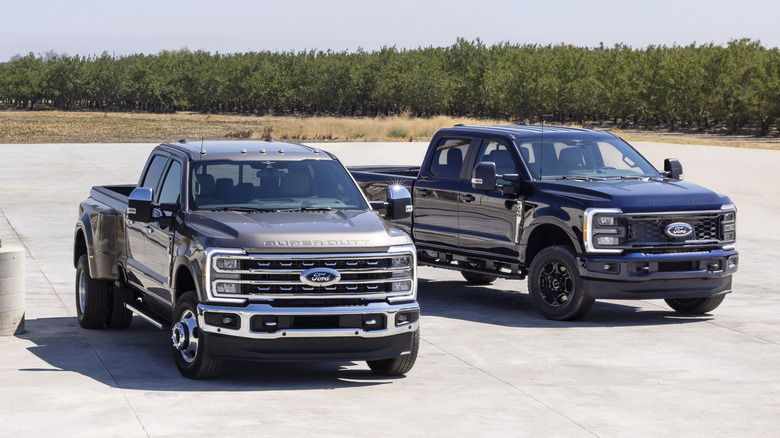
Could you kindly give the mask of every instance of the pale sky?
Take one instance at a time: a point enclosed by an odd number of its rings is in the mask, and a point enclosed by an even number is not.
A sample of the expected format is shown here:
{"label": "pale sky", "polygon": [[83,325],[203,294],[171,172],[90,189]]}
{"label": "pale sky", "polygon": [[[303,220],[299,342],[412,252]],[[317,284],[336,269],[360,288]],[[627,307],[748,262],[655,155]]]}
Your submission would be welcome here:
{"label": "pale sky", "polygon": [[452,45],[459,36],[469,40],[479,38],[487,45],[503,42],[518,44],[552,44],[563,43],[586,47],[623,43],[637,49],[650,45],[724,44],[733,39],[746,38],[760,41],[766,47],[780,47],[780,1],[776,0],[647,0],[643,1],[581,0],[524,1],[496,0],[449,1],[401,0],[386,1],[370,0],[255,0],[127,0],[121,1],[69,0],[0,0],[0,63],[17,54],[53,52],[70,55],[98,55],[104,51],[118,56],[136,53],[154,54],[164,50],[190,49],[224,53],[256,51],[355,50],[359,48],[371,51],[387,46],[410,48]]}

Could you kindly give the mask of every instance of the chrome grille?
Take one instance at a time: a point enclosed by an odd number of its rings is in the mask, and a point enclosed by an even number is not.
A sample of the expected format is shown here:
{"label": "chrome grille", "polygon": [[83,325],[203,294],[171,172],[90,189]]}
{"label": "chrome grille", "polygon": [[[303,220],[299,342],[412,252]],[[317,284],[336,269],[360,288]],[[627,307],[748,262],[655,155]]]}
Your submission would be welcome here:
{"label": "chrome grille", "polygon": [[[262,300],[331,300],[335,303],[346,299],[351,300],[374,301],[414,294],[416,289],[414,282],[415,256],[413,252],[354,254],[311,254],[277,255],[273,254],[251,255],[214,254],[212,261],[210,281],[210,293],[216,298]],[[302,281],[302,273],[319,268],[325,268],[330,271],[337,271],[340,276],[338,282],[320,286]],[[393,258],[408,258],[408,264],[393,268]],[[408,288],[394,291],[394,286],[408,281]],[[227,290],[228,285],[233,289]]]}

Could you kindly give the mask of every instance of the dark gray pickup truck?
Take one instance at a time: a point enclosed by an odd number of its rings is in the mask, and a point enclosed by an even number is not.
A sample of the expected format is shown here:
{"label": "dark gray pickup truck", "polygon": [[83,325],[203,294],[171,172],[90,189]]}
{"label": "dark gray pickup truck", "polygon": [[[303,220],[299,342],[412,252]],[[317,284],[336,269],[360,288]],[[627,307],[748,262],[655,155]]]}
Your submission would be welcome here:
{"label": "dark gray pickup truck", "polygon": [[421,167],[357,167],[349,169],[371,199],[384,200],[388,186],[402,184],[413,191],[414,215],[397,222],[413,236],[421,264],[461,271],[467,282],[488,283],[498,277],[526,279],[533,304],[544,317],[559,320],[573,320],[586,314],[596,299],[664,299],[677,312],[692,314],[706,313],[716,308],[731,289],[733,274],[737,271],[739,257],[736,248],[736,207],[728,197],[682,180],[682,167],[677,160],[667,158],[663,173],[657,170],[625,141],[607,132],[550,126],[509,125],[503,126],[454,126],[435,133]]}
{"label": "dark gray pickup truck", "polygon": [[[151,154],[137,185],[93,186],[90,197],[81,203],[75,231],[73,264],[76,268],[76,300],[79,325],[87,329],[128,327],[134,312],[160,328],[170,327],[174,360],[181,374],[192,379],[216,376],[224,359],[273,361],[282,360],[366,360],[373,371],[380,374],[404,374],[414,366],[419,344],[419,307],[417,303],[416,250],[407,234],[386,222],[371,205],[342,164],[330,153],[306,146],[268,141],[185,143],[158,145]],[[411,196],[405,189],[392,188],[387,202],[373,205],[387,208],[387,218],[401,219],[411,213]]]}

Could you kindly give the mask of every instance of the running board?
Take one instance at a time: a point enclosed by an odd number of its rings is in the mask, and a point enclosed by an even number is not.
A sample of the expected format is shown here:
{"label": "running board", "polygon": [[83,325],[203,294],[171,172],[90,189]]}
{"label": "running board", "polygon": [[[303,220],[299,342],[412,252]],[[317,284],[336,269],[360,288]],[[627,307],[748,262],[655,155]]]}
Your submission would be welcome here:
{"label": "running board", "polygon": [[163,320],[142,307],[142,303],[135,302],[133,303],[125,303],[125,307],[130,310],[135,314],[139,316],[156,327],[161,330],[167,330],[169,327],[169,323]]}

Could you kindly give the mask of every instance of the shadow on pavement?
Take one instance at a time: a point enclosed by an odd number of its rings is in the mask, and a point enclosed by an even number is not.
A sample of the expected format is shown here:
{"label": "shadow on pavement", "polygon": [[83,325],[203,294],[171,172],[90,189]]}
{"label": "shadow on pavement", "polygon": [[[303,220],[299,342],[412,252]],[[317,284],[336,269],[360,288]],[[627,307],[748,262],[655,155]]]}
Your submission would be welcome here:
{"label": "shadow on pavement", "polygon": [[483,286],[469,285],[462,281],[431,281],[420,278],[418,298],[423,316],[435,316],[510,327],[530,327],[534,328],[553,327],[576,327],[580,326],[595,327],[622,327],[703,322],[713,319],[710,315],[694,316],[682,315],[671,310],[648,311],[632,305],[632,301],[611,302],[597,301],[589,313],[579,320],[573,321],[553,321],[545,319],[535,310],[527,293],[503,289],[494,285]]}
{"label": "shadow on pavement", "polygon": [[404,377],[389,377],[375,375],[365,365],[358,369],[352,368],[357,364],[353,362],[307,362],[283,363],[226,362],[218,378],[207,380],[192,380],[182,377],[175,368],[170,348],[170,334],[166,331],[160,331],[136,316],[128,329],[85,330],[79,327],[75,317],[27,320],[26,326],[27,332],[17,337],[35,344],[27,349],[48,364],[48,367],[20,368],[21,373],[71,372],[80,374],[111,387],[152,391],[270,391],[332,389],[383,385]]}

